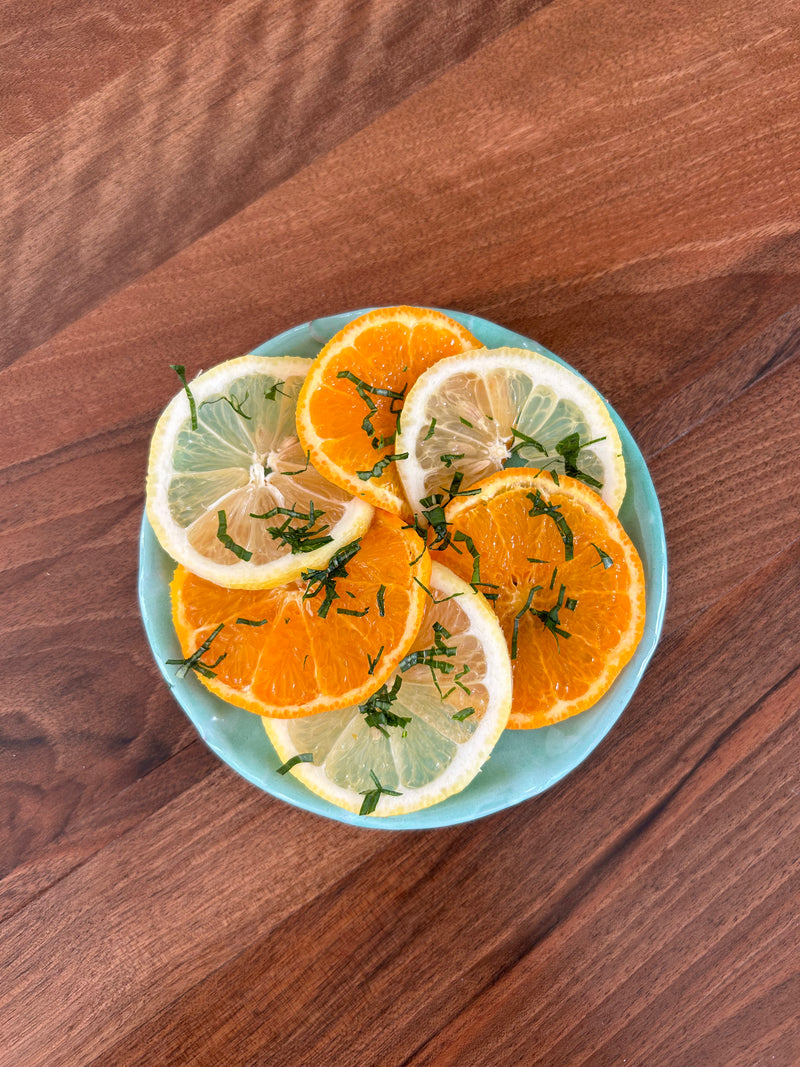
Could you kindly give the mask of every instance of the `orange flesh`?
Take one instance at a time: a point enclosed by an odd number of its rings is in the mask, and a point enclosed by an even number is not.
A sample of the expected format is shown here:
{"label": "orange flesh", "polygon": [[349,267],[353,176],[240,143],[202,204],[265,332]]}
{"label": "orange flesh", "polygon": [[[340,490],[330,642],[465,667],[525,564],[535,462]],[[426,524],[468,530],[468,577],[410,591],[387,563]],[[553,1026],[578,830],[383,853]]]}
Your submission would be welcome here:
{"label": "orange flesh", "polygon": [[[644,628],[644,581],[640,559],[612,511],[591,490],[570,478],[562,477],[558,488],[546,474],[535,478],[535,472],[519,469],[496,473],[479,484],[482,495],[454,501],[447,509],[451,536],[458,530],[470,536],[480,558],[480,580],[498,587],[481,586],[484,592],[498,595],[493,604],[511,651],[514,682],[511,727],[524,728],[543,726],[583,711],[598,700],[633,654]],[[564,542],[552,517],[545,515],[532,516],[533,502],[528,495],[539,489],[548,504],[556,505],[574,535],[574,556],[566,561]],[[441,560],[469,582],[474,561],[462,542],[456,542],[460,555],[451,546],[441,553]],[[530,590],[537,586],[529,605],[535,610],[547,612],[556,605],[562,585],[566,588],[556,624],[570,636],[554,635],[541,618],[524,609]],[[614,565],[605,568],[595,544],[611,557]],[[577,601],[573,611],[565,607],[568,598]],[[514,624],[518,615],[515,649]]]}
{"label": "orange flesh", "polygon": [[[210,665],[225,653],[225,658],[214,667],[215,677],[199,679],[223,699],[262,715],[293,717],[347,706],[365,699],[388,679],[413,642],[422,617],[426,593],[413,579],[428,585],[431,563],[427,552],[420,557],[420,540],[412,530],[404,530],[398,518],[377,512],[371,526],[361,540],[361,548],[346,565],[347,576],[335,579],[337,598],[332,603],[325,618],[318,614],[325,590],[308,599],[303,598],[309,583],[300,580],[270,590],[227,590],[195,576],[179,565],[172,584],[173,618],[184,658],[190,656],[221,622],[225,624],[201,661]],[[378,592],[383,585],[384,615],[379,614]],[[236,622],[240,618],[263,624],[256,626]],[[345,613],[369,609],[362,617]],[[370,672],[370,665],[383,647],[383,651]]]}
{"label": "orange flesh", "polygon": [[[312,462],[325,477],[355,495],[396,514],[410,515],[394,465],[390,463],[376,478],[359,479],[358,471],[370,471],[380,459],[395,453],[393,442],[374,448],[371,439],[390,438],[394,433],[403,401],[368,393],[377,410],[371,413],[369,405],[359,396],[357,384],[337,374],[347,370],[366,384],[405,394],[424,371],[446,356],[481,347],[479,342],[454,320],[431,310],[405,307],[372,311],[338,333],[323,349],[305,383],[298,402],[297,427],[302,446],[310,451]],[[368,415],[375,432],[369,434],[361,425]]]}

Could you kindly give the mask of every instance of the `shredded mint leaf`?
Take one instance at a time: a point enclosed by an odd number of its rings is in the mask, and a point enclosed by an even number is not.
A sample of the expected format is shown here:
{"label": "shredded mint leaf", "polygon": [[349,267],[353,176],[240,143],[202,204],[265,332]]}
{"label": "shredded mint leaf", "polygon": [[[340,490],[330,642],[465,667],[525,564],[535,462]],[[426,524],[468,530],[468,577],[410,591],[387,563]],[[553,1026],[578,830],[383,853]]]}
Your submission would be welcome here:
{"label": "shredded mint leaf", "polygon": [[260,620],[251,620],[246,618],[240,617],[235,620],[237,624],[255,627],[259,627],[269,622],[268,617]]}
{"label": "shredded mint leaf", "polygon": [[603,568],[607,569],[613,566],[613,558],[593,542],[591,544],[595,549],[599,555],[599,559],[597,563],[592,566],[595,567],[602,564]]}
{"label": "shredded mint leaf", "polygon": [[396,676],[391,691],[386,683],[365,702],[359,706],[359,710],[363,715],[367,726],[377,729],[388,738],[390,736],[387,727],[400,727],[403,737],[407,736],[406,726],[411,722],[411,717],[397,716],[391,709],[392,704],[396,701],[402,682],[399,676]]}
{"label": "shredded mint leaf", "polygon": [[338,614],[356,617],[364,617],[369,611],[369,605],[359,612],[358,610],[342,608],[337,608],[337,614]]}
{"label": "shredded mint leaf", "polygon": [[385,603],[384,599],[385,595],[385,585],[382,584],[379,589],[377,595],[377,603],[379,614],[383,618],[385,614]]}
{"label": "shredded mint leaf", "polygon": [[226,402],[236,414],[245,419],[250,420],[251,416],[246,414],[243,409],[243,405],[247,400],[249,396],[249,391],[246,391],[245,396],[241,402],[235,397],[222,396],[218,397],[213,400],[206,400],[201,402],[200,407],[207,405],[212,405],[222,401]]}
{"label": "shredded mint leaf", "polygon": [[449,600],[462,595],[462,593],[457,593],[449,595],[449,596],[437,599],[434,595],[415,575],[413,579],[427,594],[430,597],[434,604],[438,604],[443,603]]}
{"label": "shredded mint leaf", "polygon": [[301,575],[302,579],[308,583],[302,599],[312,599],[324,590],[325,595],[317,613],[320,617],[325,618],[334,599],[340,598],[335,583],[340,578],[347,577],[346,565],[357,553],[360,549],[360,537],[344,547],[336,553],[324,568],[304,570]]}
{"label": "shredded mint leaf", "polygon": [[185,374],[185,365],[169,365],[175,371],[182,383],[189,402],[191,419],[191,427],[193,431],[198,429],[197,409],[194,398],[188,385]]}
{"label": "shredded mint leaf", "polygon": [[594,439],[584,443],[580,443],[580,436],[578,432],[573,432],[557,443],[555,447],[556,452],[564,458],[564,472],[569,476],[581,481],[591,487],[601,490],[603,483],[579,469],[577,463],[579,454],[582,449],[605,439],[605,437]]}
{"label": "shredded mint leaf", "polygon": [[[289,548],[292,554],[298,554],[311,552],[332,542],[333,538],[325,533],[330,527],[326,524],[316,525],[326,512],[316,510],[313,501],[309,501],[308,514],[294,508],[276,507],[262,514],[250,513],[250,517],[260,519],[269,519],[279,515],[285,517],[285,521],[279,525],[266,528],[272,539],[280,541]],[[292,525],[292,520],[299,520],[300,525]]]}
{"label": "shredded mint leaf", "polygon": [[288,397],[290,395],[283,391],[280,387],[286,384],[285,380],[275,382],[269,389],[267,389],[264,394],[264,398],[269,401],[275,401],[278,394],[284,397]]}
{"label": "shredded mint leaf", "polygon": [[166,660],[167,665],[178,665],[177,675],[184,678],[190,670],[209,678],[215,677],[214,668],[228,655],[224,652],[213,664],[205,664],[201,662],[202,657],[208,650],[214,640],[224,627],[224,623],[220,623],[194,653],[184,659],[170,659]]}
{"label": "shredded mint leaf", "polygon": [[373,676],[374,670],[381,658],[383,654],[385,646],[382,645],[374,659],[367,652],[368,666],[368,673]]}
{"label": "shredded mint leaf", "polygon": [[574,545],[573,534],[565,518],[557,505],[550,504],[542,496],[538,489],[533,493],[526,494],[534,505],[528,514],[532,516],[546,516],[552,518],[564,543],[565,555],[565,562],[574,558]]}
{"label": "shredded mint leaf", "polygon": [[517,427],[512,426],[511,431],[512,435],[512,439],[517,441],[509,451],[509,455],[517,455],[523,447],[527,445],[532,447],[542,454],[546,456],[548,455],[547,449],[537,440],[521,431]]}
{"label": "shredded mint leaf", "polygon": [[423,439],[423,442],[429,440],[432,436],[434,432],[437,420],[433,416],[426,435]]}
{"label": "shredded mint leaf", "polygon": [[297,754],[289,758],[286,762],[276,769],[278,774],[284,775],[294,767],[301,763],[313,763],[313,753]]}
{"label": "shredded mint leaf", "polygon": [[450,717],[456,721],[462,722],[468,717],[475,713],[475,708],[471,705],[470,707],[466,707],[455,713]]}
{"label": "shredded mint leaf", "polygon": [[360,480],[366,481],[372,478],[378,478],[390,463],[400,460],[408,458],[408,452],[400,454],[393,454],[385,456],[375,464],[371,470],[367,471],[356,471]]}
{"label": "shredded mint leaf", "polygon": [[451,468],[454,462],[464,457],[465,453],[457,454],[446,453],[439,456],[439,458],[445,467]]}
{"label": "shredded mint leaf", "polygon": [[218,512],[218,523],[217,538],[226,548],[232,552],[239,558],[244,561],[249,561],[252,557],[252,552],[236,543],[227,531],[227,516],[223,509]]}
{"label": "shredded mint leaf", "polygon": [[362,815],[369,815],[375,811],[379,800],[382,795],[401,796],[401,793],[388,789],[382,786],[374,771],[370,770],[370,774],[376,786],[374,790],[361,791],[360,795],[365,796],[359,814]]}

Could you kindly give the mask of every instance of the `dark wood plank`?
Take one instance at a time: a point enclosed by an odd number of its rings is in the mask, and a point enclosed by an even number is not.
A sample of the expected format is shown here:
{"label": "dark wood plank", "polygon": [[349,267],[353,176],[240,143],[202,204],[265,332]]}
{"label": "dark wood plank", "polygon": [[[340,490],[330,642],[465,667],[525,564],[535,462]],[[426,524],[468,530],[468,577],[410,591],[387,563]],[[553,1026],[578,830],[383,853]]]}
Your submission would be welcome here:
{"label": "dark wood plank", "polygon": [[107,0],[100,9],[92,0],[55,0],[34,6],[19,0],[4,0],[0,5],[0,67],[3,71],[3,106],[0,112],[0,150],[56,118],[180,36],[197,30],[198,25],[217,14],[229,0],[139,0],[134,8],[125,0]]}
{"label": "dark wood plank", "polygon": [[165,259],[358,130],[541,5],[544,0],[502,0],[494,5],[491,19],[478,18],[482,5],[476,0],[407,7],[367,0],[342,5],[335,0],[312,0],[298,7],[260,0],[231,0],[217,15],[135,64],[59,117],[1,153],[3,245],[8,251],[2,309],[5,326],[0,343],[0,365],[12,360],[100,302],[107,295]]}
{"label": "dark wood plank", "polygon": [[268,939],[289,912],[303,909],[334,886],[343,886],[363,862],[387,846],[389,837],[314,818],[261,794],[222,766],[106,847],[2,925],[1,964],[4,976],[0,1023],[0,1062],[55,1065],[85,1063],[102,1054],[112,1032],[117,1035],[134,1027],[140,1017],[165,1008],[178,996],[257,939]]}
{"label": "dark wood plank", "polygon": [[[796,547],[667,640],[623,721],[584,768],[539,799],[475,826],[393,840],[348,880],[287,917],[270,940],[261,938],[103,1055],[122,1065],[145,1064],[162,1055],[173,1063],[214,1064],[230,1049],[238,1063],[534,1064],[686,1063],[689,1048],[699,1047],[703,1064],[748,1061],[715,1057],[716,1043],[751,1019],[746,1050],[753,1051],[773,1033],[774,1018],[748,1009],[773,988],[779,998],[794,964],[791,941],[778,935],[792,914],[791,867],[799,835],[790,786],[800,698],[800,647],[785,636],[798,631],[800,606],[791,594],[800,576],[800,551]],[[790,1048],[785,1013],[775,1048]]]}

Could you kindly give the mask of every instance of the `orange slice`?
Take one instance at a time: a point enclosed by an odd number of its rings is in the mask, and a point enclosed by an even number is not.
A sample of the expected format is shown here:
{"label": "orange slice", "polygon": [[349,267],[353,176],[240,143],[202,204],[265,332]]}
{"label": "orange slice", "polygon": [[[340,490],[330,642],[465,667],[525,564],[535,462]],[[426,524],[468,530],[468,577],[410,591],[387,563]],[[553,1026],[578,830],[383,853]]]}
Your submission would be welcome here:
{"label": "orange slice", "polygon": [[427,551],[420,554],[420,539],[397,518],[378,512],[365,536],[340,551],[324,570],[270,590],[232,590],[217,586],[178,566],[171,586],[174,624],[185,660],[177,661],[178,671],[193,671],[207,688],[224,700],[260,715],[287,717],[305,716],[362,702],[387,681],[413,643],[422,620],[432,564]]}
{"label": "orange slice", "polygon": [[514,469],[498,472],[476,484],[479,494],[455,498],[445,509],[448,542],[441,552],[441,561],[492,598],[511,653],[514,682],[510,728],[535,728],[553,723],[588,709],[605,693],[633,653],[642,636],[645,618],[645,595],[643,569],[636,550],[609,506],[585,484],[562,475],[556,482],[550,473],[529,469]]}
{"label": "orange slice", "polygon": [[380,308],[359,317],[335,335],[321,351],[305,380],[298,399],[296,415],[298,436],[304,450],[309,451],[313,465],[325,478],[359,498],[396,515],[412,516],[394,462],[394,437],[404,396],[420,375],[441,358],[482,346],[463,326],[438,311],[414,307]]}

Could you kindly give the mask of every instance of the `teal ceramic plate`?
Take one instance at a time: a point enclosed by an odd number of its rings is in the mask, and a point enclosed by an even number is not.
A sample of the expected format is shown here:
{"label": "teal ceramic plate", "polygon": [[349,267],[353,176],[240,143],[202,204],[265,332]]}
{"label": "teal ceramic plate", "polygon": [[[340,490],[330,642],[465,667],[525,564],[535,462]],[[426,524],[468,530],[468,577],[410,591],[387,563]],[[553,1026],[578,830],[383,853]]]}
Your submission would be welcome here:
{"label": "teal ceramic plate", "polygon": [[[410,815],[365,819],[340,809],[311,793],[291,775],[279,776],[275,769],[280,763],[256,715],[228,705],[207,691],[193,675],[181,680],[164,661],[182,655],[171,622],[169,587],[175,565],[160,547],[145,517],[140,538],[139,598],[146,632],[158,665],[174,695],[208,746],[235,771],[263,790],[298,807],[342,822],[379,829],[417,829],[447,826],[480,818],[538,795],[578,766],[603,739],[628,703],[656,647],[663,621],[667,587],[666,545],[659,504],[645,461],[626,427],[612,410],[622,441],[629,485],[619,516],[642,558],[646,582],[647,619],[643,638],[635,654],[605,696],[591,709],[559,724],[532,731],[506,731],[480,774],[464,791],[431,808]],[[259,355],[314,357],[331,336],[363,311],[354,311],[300,325],[254,349]],[[509,346],[533,350],[561,363],[565,362],[535,342],[482,318],[447,310],[489,348]]]}

